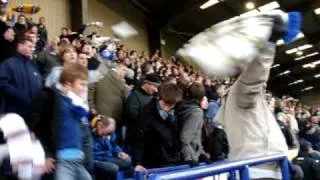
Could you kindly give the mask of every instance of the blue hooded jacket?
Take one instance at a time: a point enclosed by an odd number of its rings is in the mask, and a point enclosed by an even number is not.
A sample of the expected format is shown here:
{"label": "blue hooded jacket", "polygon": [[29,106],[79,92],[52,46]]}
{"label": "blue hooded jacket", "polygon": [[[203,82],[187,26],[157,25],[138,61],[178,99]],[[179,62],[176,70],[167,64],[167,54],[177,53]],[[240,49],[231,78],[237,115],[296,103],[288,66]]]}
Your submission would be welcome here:
{"label": "blue hooded jacket", "polygon": [[118,157],[119,152],[123,152],[121,148],[116,144],[116,135],[114,132],[109,138],[107,137],[101,137],[95,134],[94,135],[94,159],[100,161],[105,161],[107,157],[108,158],[113,157]]}
{"label": "blue hooded jacket", "polygon": [[41,90],[43,86],[42,82],[42,78],[35,65],[29,58],[24,56],[18,53],[17,54],[7,59],[0,64],[0,93],[4,96],[5,100],[5,107],[4,109],[5,113],[12,112],[22,115],[28,106],[31,102],[33,97]]}

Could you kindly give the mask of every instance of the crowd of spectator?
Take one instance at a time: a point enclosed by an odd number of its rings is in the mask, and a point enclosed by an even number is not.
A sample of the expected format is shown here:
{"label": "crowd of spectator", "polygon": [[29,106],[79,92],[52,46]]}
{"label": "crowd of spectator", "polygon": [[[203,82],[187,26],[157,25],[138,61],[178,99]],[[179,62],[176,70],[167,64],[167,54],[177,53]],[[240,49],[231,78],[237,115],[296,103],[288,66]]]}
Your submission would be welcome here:
{"label": "crowd of spectator", "polygon": [[[144,51],[139,52],[111,39],[98,47],[94,46],[93,37],[98,34],[85,35],[83,27],[76,33],[65,27],[61,29],[61,35],[48,40],[45,17],[41,17],[38,23],[30,22],[24,15],[20,15],[16,24],[12,28],[4,22],[0,22],[0,114],[16,113],[23,117],[34,135],[41,141],[46,153],[46,163],[44,179],[54,178],[59,179],[115,179],[118,171],[125,171],[129,174],[133,171],[145,171],[149,168],[163,167],[172,165],[187,164],[197,166],[199,162],[213,162],[228,159],[229,149],[228,139],[223,126],[215,118],[218,111],[225,102],[231,85],[235,82],[235,78],[208,77],[190,66],[174,58],[162,58],[158,49],[150,55]],[[299,155],[292,161],[301,167],[304,173],[304,179],[320,179],[320,108],[304,106],[294,99],[286,96],[279,98],[265,91],[265,98],[286,140],[289,149],[299,149]],[[14,178],[14,171],[9,168],[2,171],[0,175]]]}

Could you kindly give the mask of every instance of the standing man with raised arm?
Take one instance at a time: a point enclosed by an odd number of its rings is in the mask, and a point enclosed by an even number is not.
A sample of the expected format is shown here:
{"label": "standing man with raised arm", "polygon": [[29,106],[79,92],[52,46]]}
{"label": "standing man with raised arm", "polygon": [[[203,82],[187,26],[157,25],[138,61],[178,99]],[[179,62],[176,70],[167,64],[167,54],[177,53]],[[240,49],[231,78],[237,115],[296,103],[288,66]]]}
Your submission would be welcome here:
{"label": "standing man with raised arm", "polygon": [[[288,151],[288,148],[284,137],[279,126],[276,121],[264,97],[263,86],[267,81],[269,76],[270,70],[274,60],[275,52],[275,45],[271,43],[265,43],[260,50],[260,55],[246,67],[234,85],[231,87],[225,103],[219,111],[216,118],[218,122],[222,123],[225,127],[226,132],[230,145],[230,152],[229,159],[234,160],[245,159],[282,153],[287,155]],[[254,179],[265,178],[270,178],[281,179],[280,167],[276,164],[269,164],[267,165],[258,166],[255,168],[250,168],[250,177]]]}

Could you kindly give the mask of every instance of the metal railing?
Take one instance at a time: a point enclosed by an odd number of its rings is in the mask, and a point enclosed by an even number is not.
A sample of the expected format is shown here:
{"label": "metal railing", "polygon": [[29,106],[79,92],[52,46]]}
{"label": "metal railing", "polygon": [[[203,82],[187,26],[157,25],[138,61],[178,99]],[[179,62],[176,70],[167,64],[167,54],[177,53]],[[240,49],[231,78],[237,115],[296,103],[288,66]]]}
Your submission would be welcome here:
{"label": "metal railing", "polygon": [[[183,170],[192,168],[191,167],[191,165],[181,165],[179,166],[172,166],[161,168],[148,169],[147,172],[135,172],[134,177],[135,180],[143,180],[148,179],[149,176],[153,174],[163,173],[167,172]],[[199,167],[206,165],[206,163],[201,163],[200,162]]]}
{"label": "metal railing", "polygon": [[[239,171],[239,176],[241,180],[249,180],[250,178],[249,171],[249,167],[255,166],[267,163],[276,162],[280,162],[281,167],[282,179],[285,180],[290,180],[289,171],[289,163],[286,155],[280,154],[282,155],[273,155],[265,157],[260,157],[256,158],[237,161],[226,162],[199,167],[180,170],[176,170],[170,171],[151,174],[148,178],[150,180],[180,180],[195,179],[213,176],[218,174],[225,173],[230,173],[230,180],[236,180],[236,171]],[[143,176],[137,178],[144,178],[139,180],[145,179],[145,177]]]}

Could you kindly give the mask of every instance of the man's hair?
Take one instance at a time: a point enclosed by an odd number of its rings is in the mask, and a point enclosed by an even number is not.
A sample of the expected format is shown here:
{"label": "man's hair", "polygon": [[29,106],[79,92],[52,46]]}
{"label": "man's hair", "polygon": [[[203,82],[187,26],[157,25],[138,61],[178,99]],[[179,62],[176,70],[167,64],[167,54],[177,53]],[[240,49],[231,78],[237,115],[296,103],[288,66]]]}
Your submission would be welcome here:
{"label": "man's hair", "polygon": [[152,68],[152,64],[148,63],[144,63],[141,67],[141,71],[143,75],[145,75],[149,72],[150,72]]}
{"label": "man's hair", "polygon": [[25,15],[21,14],[19,15],[18,16],[18,20],[20,17],[24,17],[26,20],[27,18]]}
{"label": "man's hair", "polygon": [[133,50],[131,50],[129,54],[130,56],[134,54],[135,53],[137,53],[137,51]]}
{"label": "man's hair", "polygon": [[60,28],[63,30],[69,31],[69,28],[65,27]]}
{"label": "man's hair", "polygon": [[164,84],[159,87],[159,96],[160,100],[163,100],[166,104],[170,105],[174,105],[180,101],[182,100],[182,91],[177,85],[168,83],[166,84]]}
{"label": "man's hair", "polygon": [[72,50],[76,51],[76,49],[73,45],[69,44],[64,44],[60,46],[59,49],[59,58],[62,60],[64,54],[68,51],[72,49]]}
{"label": "man's hair", "polygon": [[205,89],[203,85],[199,83],[195,82],[190,86],[189,91],[189,98],[193,99],[191,100],[196,100],[200,102],[203,98],[205,95]]}
{"label": "man's hair", "polygon": [[72,83],[78,79],[83,80],[87,80],[88,78],[88,72],[87,68],[86,68],[81,65],[77,63],[71,63],[73,64],[69,64],[64,67],[60,77],[60,82],[61,84]]}
{"label": "man's hair", "polygon": [[98,122],[100,122],[103,126],[107,127],[111,124],[114,123],[115,124],[116,123],[114,119],[110,117],[103,116]]}
{"label": "man's hair", "polygon": [[22,38],[18,38],[17,41],[17,45],[22,44],[26,44],[24,43],[29,42],[33,43],[32,39],[28,37],[20,37]]}

